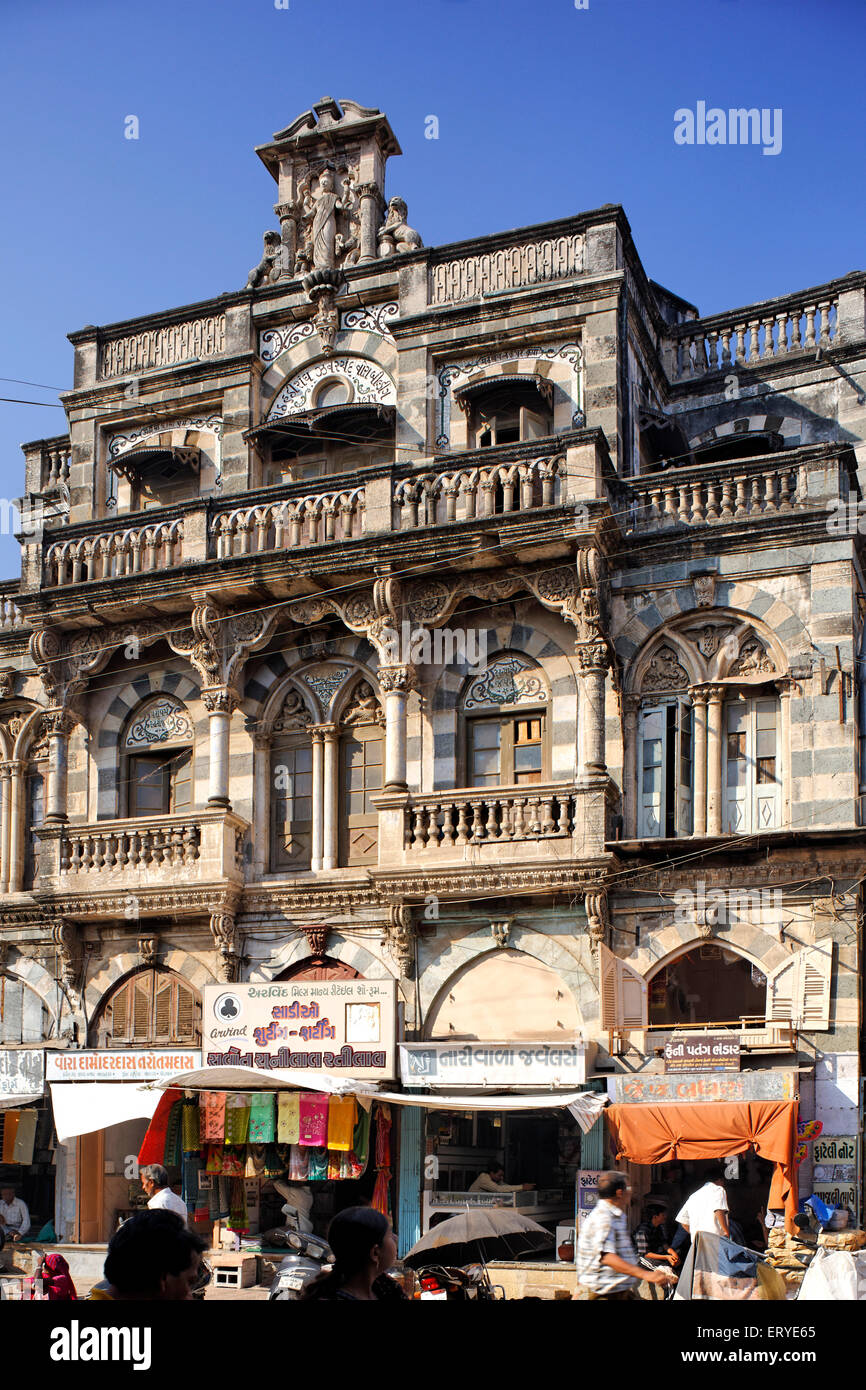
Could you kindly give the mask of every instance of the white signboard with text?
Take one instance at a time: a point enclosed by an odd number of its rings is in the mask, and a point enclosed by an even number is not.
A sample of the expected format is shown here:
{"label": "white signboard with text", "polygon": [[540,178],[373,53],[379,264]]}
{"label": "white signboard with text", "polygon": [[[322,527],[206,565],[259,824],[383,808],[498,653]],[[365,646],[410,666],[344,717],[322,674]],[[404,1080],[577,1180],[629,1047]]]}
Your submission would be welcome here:
{"label": "white signboard with text", "polygon": [[41,1096],[44,1090],[44,1063],[42,1050],[18,1049],[5,1049],[0,1049],[0,1096],[9,1097],[26,1097]]}
{"label": "white signboard with text", "polygon": [[395,1074],[396,986],[395,980],[326,980],[257,984],[247,983],[205,987],[203,994],[203,1054],[206,1067],[245,1067],[262,1072],[297,1069],[370,1079],[392,1078]]}
{"label": "white signboard with text", "polygon": [[121,1081],[140,1082],[164,1080],[178,1073],[195,1071],[202,1067],[202,1055],[201,1050],[178,1048],[149,1050],[137,1049],[62,1051],[49,1051],[46,1055],[46,1076],[49,1081],[91,1081],[116,1082]]}
{"label": "white signboard with text", "polygon": [[586,1079],[586,1051],[584,1043],[508,1042],[452,1042],[400,1044],[401,1081],[405,1084],[415,1086],[506,1086],[511,1085],[572,1087],[582,1085]]}

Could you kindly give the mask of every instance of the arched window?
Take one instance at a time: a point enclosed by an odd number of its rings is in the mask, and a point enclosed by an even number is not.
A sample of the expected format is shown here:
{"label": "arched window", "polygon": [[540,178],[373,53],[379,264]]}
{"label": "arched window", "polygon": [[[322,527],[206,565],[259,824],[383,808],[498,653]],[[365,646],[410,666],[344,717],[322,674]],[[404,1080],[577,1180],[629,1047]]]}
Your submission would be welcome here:
{"label": "arched window", "polygon": [[649,982],[649,1022],[651,1027],[691,1024],[737,1024],[744,1018],[765,1018],[767,981],[764,974],[749,961],[712,941],[694,947],[661,968]]}
{"label": "arched window", "polygon": [[50,1036],[52,1022],[50,1013],[40,996],[19,979],[9,974],[0,974],[0,1042],[7,1045],[40,1042]]}
{"label": "arched window", "polygon": [[272,872],[311,868],[313,812],[313,768],[312,745],[309,728],[313,721],[311,714],[297,690],[290,688],[272,730],[271,753],[271,828],[270,867]]}
{"label": "arched window", "polygon": [[724,826],[727,832],[744,833],[779,828],[781,821],[781,778],[779,758],[779,700],[775,696],[766,698],[738,698],[725,702]]}
{"label": "arched window", "polygon": [[122,742],[122,758],[124,766],[125,814],[130,817],[149,817],[189,811],[193,803],[192,770],[193,725],[189,713],[181,702],[170,696],[160,696],[148,701],[135,712],[126,726]]}
{"label": "arched window", "polygon": [[522,785],[550,781],[549,685],[542,670],[532,659],[517,652],[505,652],[492,659],[482,673],[470,679],[460,701],[465,734],[465,777],[467,786],[481,787]]}
{"label": "arched window", "polygon": [[361,680],[356,685],[341,717],[340,762],[340,863],[347,866],[376,863],[378,855],[378,813],[372,799],[383,789],[384,753],[384,717],[374,691],[369,682]]}
{"label": "arched window", "polygon": [[692,833],[694,729],[692,703],[686,692],[689,676],[674,647],[661,646],[643,675],[639,741],[639,836],[644,837],[671,838]]}
{"label": "arched window", "polygon": [[24,791],[25,800],[24,851],[24,869],[22,885],[26,890],[32,888],[37,880],[39,871],[39,841],[34,831],[43,824],[44,819],[49,755],[47,738],[32,742],[29,750]]}
{"label": "arched window", "polygon": [[116,1048],[134,1046],[199,1045],[201,1037],[201,1002],[197,991],[178,975],[171,971],[155,968],[146,968],[136,972],[116,986],[103,1003],[91,1029],[91,1044],[103,1048]]}
{"label": "arched window", "polygon": [[458,392],[458,398],[467,415],[470,448],[483,448],[526,441],[551,435],[552,429],[551,388],[542,378],[513,379],[503,386],[495,380],[471,385]]}

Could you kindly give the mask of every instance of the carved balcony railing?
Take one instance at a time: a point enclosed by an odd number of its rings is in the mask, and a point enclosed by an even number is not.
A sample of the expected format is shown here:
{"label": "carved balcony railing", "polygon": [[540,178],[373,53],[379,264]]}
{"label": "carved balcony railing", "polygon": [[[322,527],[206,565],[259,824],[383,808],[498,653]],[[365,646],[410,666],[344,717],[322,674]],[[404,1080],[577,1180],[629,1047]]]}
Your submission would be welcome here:
{"label": "carved balcony railing", "polygon": [[725,524],[749,518],[772,518],[807,509],[823,509],[831,499],[848,496],[848,474],[837,458],[816,457],[815,453],[789,452],[782,456],[767,456],[667,470],[660,473],[643,475],[629,483],[631,498],[631,521],[625,521],[626,529],[641,531]]}
{"label": "carved balcony railing", "polygon": [[58,541],[49,546],[45,560],[45,582],[47,586],[59,586],[93,580],[114,578],[162,569],[181,563],[183,556],[184,518],[176,518],[169,521],[154,521],[149,524]]}
{"label": "carved balcony railing", "polygon": [[0,632],[9,632],[23,630],[29,627],[15,601],[14,597],[18,592],[18,580],[0,585]]}
{"label": "carved balcony railing", "polygon": [[565,454],[560,452],[550,452],[539,457],[476,463],[403,479],[394,490],[394,528],[402,531],[475,518],[526,511],[537,507],[555,505],[562,500]]}
{"label": "carved balcony railing", "polygon": [[671,330],[670,376],[673,381],[690,380],[712,372],[729,372],[797,354],[832,347],[839,340],[838,321],[838,294],[819,293],[813,298],[804,295],[779,298],[738,311],[684,322]]}
{"label": "carved balcony railing", "polygon": [[218,559],[241,555],[267,552],[350,539],[362,534],[365,503],[365,489],[358,487],[257,504],[220,512],[211,522],[210,527]]}
{"label": "carved balcony railing", "polygon": [[38,886],[67,890],[149,886],[152,882],[162,886],[229,879],[239,881],[243,874],[243,840],[248,824],[229,811],[216,811],[100,821],[83,825],[43,826],[35,832],[40,843]]}

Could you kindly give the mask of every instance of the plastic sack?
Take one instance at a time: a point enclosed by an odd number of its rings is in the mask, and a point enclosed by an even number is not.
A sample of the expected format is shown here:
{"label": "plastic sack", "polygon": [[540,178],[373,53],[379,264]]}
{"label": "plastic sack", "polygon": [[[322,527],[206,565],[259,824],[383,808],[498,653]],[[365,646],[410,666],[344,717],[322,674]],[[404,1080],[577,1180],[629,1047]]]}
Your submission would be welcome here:
{"label": "plastic sack", "polygon": [[818,1249],[806,1273],[798,1295],[798,1301],[866,1301],[866,1256],[861,1254],[855,1255],[846,1252]]}

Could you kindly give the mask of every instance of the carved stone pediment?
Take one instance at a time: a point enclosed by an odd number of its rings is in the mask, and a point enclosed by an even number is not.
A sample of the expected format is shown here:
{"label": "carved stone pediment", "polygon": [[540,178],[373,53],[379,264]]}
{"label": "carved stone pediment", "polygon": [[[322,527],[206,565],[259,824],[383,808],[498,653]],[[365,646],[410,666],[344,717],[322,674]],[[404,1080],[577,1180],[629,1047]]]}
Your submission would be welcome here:
{"label": "carved stone pediment", "polygon": [[661,647],[651,660],[642,680],[642,692],[649,693],[683,690],[689,686],[689,675],[678,659],[676,651],[670,647]]}

